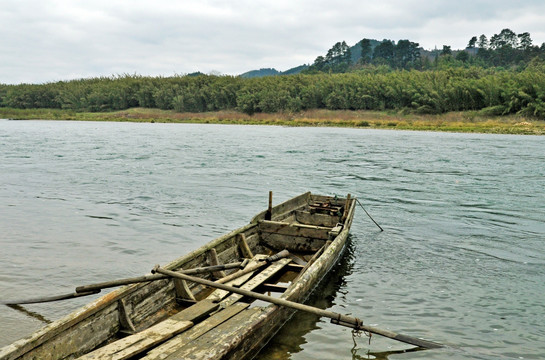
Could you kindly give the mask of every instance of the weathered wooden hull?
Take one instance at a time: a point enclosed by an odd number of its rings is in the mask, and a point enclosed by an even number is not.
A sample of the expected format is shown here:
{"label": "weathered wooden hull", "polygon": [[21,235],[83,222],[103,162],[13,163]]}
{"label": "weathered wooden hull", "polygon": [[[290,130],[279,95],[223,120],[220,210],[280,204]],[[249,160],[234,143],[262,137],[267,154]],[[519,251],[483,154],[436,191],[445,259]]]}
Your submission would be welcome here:
{"label": "weathered wooden hull", "polygon": [[[170,279],[131,285],[115,290],[67,316],[52,323],[28,337],[0,349],[0,360],[25,359],[73,359],[85,355],[87,359],[107,357],[92,354],[132,339],[124,335],[134,333],[142,335],[165,323],[166,319],[177,319],[173,326],[177,327],[148,349],[139,351],[138,356],[144,359],[184,358],[183,354],[191,354],[192,359],[251,359],[293,314],[294,310],[274,305],[251,305],[247,299],[235,298],[232,304],[223,300],[227,306],[225,310],[218,311],[207,297],[210,291],[201,285],[189,284],[190,296],[197,298],[200,307],[210,304],[210,309],[197,316],[193,310],[198,306],[188,307],[179,297],[186,297],[180,283]],[[278,273],[271,271],[270,279],[290,278],[289,284],[282,294],[282,298],[298,302],[305,300],[319,282],[337,261],[344,251],[355,208],[355,201],[327,197],[305,193],[272,208],[269,221],[266,210],[255,216],[249,224],[216,239],[202,247],[166,265],[165,269],[176,270],[206,266],[212,264],[211,253],[217,254],[219,263],[227,263],[239,260],[249,251],[254,254],[269,254],[286,248],[299,258],[309,260],[306,266],[288,265],[289,259],[277,265]],[[261,283],[255,286],[262,289],[266,284]]]}

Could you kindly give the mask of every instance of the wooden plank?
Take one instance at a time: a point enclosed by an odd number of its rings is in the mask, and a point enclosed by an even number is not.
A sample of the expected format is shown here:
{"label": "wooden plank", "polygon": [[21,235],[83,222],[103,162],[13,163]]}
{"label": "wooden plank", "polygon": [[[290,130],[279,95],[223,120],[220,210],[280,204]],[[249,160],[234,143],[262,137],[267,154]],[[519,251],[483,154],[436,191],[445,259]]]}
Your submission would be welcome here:
{"label": "wooden plank", "polygon": [[291,252],[304,253],[312,253],[320,249],[324,245],[326,240],[295,236],[282,235],[278,234],[266,233],[263,236],[263,241],[267,246],[277,250],[286,249]]}
{"label": "wooden plank", "polygon": [[143,287],[138,291],[133,292],[124,298],[125,304],[131,315],[132,322],[138,331],[145,329],[158,322],[163,320],[168,317],[169,312],[173,310],[176,306],[175,297],[174,283],[168,279],[155,281]]}
{"label": "wooden plank", "polygon": [[228,320],[248,307],[250,305],[246,303],[238,303],[216,313],[182,334],[173,338],[148,352],[141,360],[154,360],[165,359],[170,355],[174,356],[174,353],[181,348],[196,339],[210,331],[222,323]]}
{"label": "wooden plank", "polygon": [[[310,225],[271,221],[261,221],[259,224],[259,230],[263,233],[270,233],[286,235],[319,239],[328,240],[328,233],[332,228]],[[264,237],[268,235],[263,234]]]}
{"label": "wooden plank", "polygon": [[220,359],[230,351],[234,347],[236,343],[243,340],[243,336],[260,317],[264,315],[261,308],[254,308],[245,310],[193,341],[182,347],[163,360],[186,359]]}
{"label": "wooden plank", "polygon": [[124,338],[111,343],[92,352],[78,358],[80,360],[123,360],[136,355],[152,347],[193,326],[192,321],[178,321],[172,318],[164,321],[141,332]]}
{"label": "wooden plank", "polygon": [[[263,270],[239,288],[246,290],[252,290],[256,288],[263,283],[269,279],[285,267],[292,259],[284,258],[272,264]],[[236,302],[241,299],[244,295],[236,294],[232,294],[220,303],[222,307],[226,307]]]}
{"label": "wooden plank", "polygon": [[305,266],[297,264],[295,264],[291,263],[287,265],[286,268],[288,271],[299,272],[301,272],[302,268],[303,270]]}
{"label": "wooden plank", "polygon": [[204,299],[170,317],[172,319],[179,321],[189,321],[196,322],[214,312],[219,309],[219,305],[211,300]]}
{"label": "wooden plank", "polygon": [[[230,293],[226,290],[216,289],[206,298],[208,299],[217,302],[221,301],[224,298]],[[239,286],[245,283],[255,272],[250,272],[246,274],[225,283],[231,286]],[[260,254],[253,258],[248,264],[245,268],[250,268],[257,264],[261,263],[266,256]]]}
{"label": "wooden plank", "polygon": [[308,263],[305,260],[294,254],[291,254],[290,252],[289,257],[295,263],[302,266],[304,266]]}
{"label": "wooden plank", "polygon": [[288,287],[288,285],[272,284],[266,283],[264,283],[258,287],[258,292],[269,292],[282,293],[286,291]]}
{"label": "wooden plank", "polygon": [[333,216],[324,214],[316,213],[311,214],[310,212],[306,211],[296,211],[295,216],[296,221],[303,224],[320,226],[329,227],[334,227],[340,220],[340,216]]}

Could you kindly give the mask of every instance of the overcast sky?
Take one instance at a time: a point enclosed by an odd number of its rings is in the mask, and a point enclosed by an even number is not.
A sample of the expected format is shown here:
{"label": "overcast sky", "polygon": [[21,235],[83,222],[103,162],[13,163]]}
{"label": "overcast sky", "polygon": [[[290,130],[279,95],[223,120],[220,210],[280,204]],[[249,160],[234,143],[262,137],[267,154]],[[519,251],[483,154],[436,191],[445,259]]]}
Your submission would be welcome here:
{"label": "overcast sky", "polygon": [[197,72],[236,75],[254,69],[272,67],[282,71],[306,63],[312,63],[317,56],[324,55],[334,43],[344,40],[351,46],[363,38],[392,40],[407,39],[418,43],[426,49],[448,45],[455,49],[464,48],[471,37],[483,34],[489,37],[507,27],[516,33],[529,32],[535,44],[540,45],[545,41],[545,1],[479,0],[427,0],[337,0],[333,1],[311,0],[186,1],[176,0],[1,0],[0,5],[0,84],[40,83],[81,78],[127,74],[169,76]]}

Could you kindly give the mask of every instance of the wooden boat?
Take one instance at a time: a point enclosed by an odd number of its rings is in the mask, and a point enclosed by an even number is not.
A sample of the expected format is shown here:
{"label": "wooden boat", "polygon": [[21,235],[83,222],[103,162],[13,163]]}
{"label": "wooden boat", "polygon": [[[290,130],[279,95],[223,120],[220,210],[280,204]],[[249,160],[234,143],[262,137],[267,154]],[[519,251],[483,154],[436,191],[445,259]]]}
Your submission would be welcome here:
{"label": "wooden boat", "polygon": [[[239,294],[159,274],[145,277],[147,281],[124,286],[105,295],[65,317],[50,324],[26,338],[0,349],[0,359],[147,359],[251,359],[293,314],[295,310],[261,301]],[[335,264],[344,251],[355,208],[355,199],[330,197],[305,193],[272,208],[270,197],[268,209],[255,216],[249,224],[218,238],[190,253],[171,262],[164,269],[177,272],[207,271],[197,276],[203,279],[261,293],[271,293],[277,298],[298,302],[304,301],[323,277]],[[270,256],[287,249],[289,255]],[[220,265],[235,263],[237,269]],[[90,287],[82,287],[84,294]],[[228,270],[209,272],[223,268]]]}

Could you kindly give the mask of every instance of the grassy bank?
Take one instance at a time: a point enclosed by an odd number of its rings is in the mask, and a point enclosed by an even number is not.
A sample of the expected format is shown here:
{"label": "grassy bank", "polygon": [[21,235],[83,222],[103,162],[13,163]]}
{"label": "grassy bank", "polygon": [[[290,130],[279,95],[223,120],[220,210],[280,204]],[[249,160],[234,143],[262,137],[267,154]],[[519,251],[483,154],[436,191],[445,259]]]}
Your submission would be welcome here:
{"label": "grassy bank", "polygon": [[545,121],[532,119],[514,115],[504,116],[487,116],[475,111],[457,112],[435,115],[424,115],[406,114],[393,112],[324,110],[315,110],[293,113],[280,113],[270,114],[262,113],[250,115],[234,111],[225,111],[198,113],[179,113],[174,111],[143,108],[134,108],[122,111],[106,112],[78,112],[67,110],[45,109],[20,109],[0,108],[0,118],[20,120],[27,119],[97,121],[151,122],[172,123],[194,123],[268,125],[293,126],[320,126],[389,129],[479,133],[524,134],[545,135]]}

